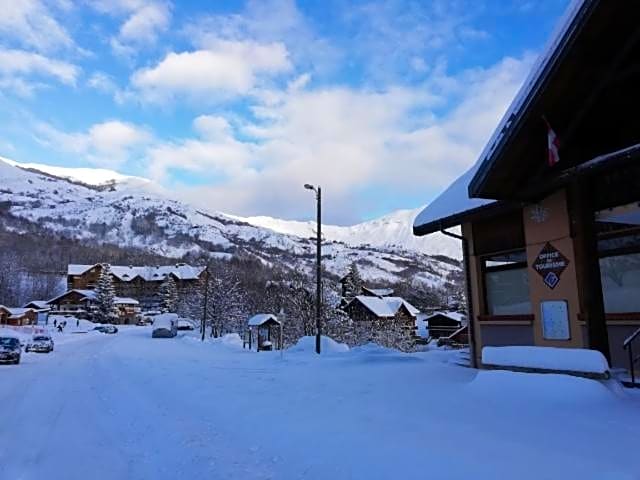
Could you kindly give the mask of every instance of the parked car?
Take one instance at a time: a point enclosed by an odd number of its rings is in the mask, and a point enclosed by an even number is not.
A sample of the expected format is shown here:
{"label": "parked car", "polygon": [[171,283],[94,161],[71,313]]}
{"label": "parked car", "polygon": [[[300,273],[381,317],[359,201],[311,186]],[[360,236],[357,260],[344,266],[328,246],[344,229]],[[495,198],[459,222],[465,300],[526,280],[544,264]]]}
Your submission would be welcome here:
{"label": "parked car", "polygon": [[17,337],[9,336],[0,336],[0,363],[8,363],[19,364],[21,357],[21,345],[20,341]]}
{"label": "parked car", "polygon": [[30,342],[26,345],[25,350],[27,352],[50,353],[54,350],[54,342],[52,338],[48,335],[41,334],[39,335],[35,335]]}
{"label": "parked car", "polygon": [[102,325],[98,326],[93,329],[94,331],[98,331],[102,333],[109,334],[114,334],[118,332],[118,328],[113,325],[106,324],[108,325]]}
{"label": "parked car", "polygon": [[178,315],[173,313],[164,313],[154,317],[153,325],[152,338],[169,338],[177,336],[177,331]]}
{"label": "parked car", "polygon": [[187,330],[185,331],[190,331],[194,330],[194,326],[190,321],[182,319],[177,320],[177,330],[182,331]]}

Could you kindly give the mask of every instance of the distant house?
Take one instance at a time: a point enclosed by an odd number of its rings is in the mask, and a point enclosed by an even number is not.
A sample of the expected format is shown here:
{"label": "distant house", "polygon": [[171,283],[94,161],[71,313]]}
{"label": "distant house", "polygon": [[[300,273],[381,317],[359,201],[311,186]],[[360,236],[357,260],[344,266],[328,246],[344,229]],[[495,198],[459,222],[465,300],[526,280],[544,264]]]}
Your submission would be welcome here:
{"label": "distant house", "polygon": [[390,288],[380,288],[376,289],[367,287],[362,285],[362,292],[361,290],[362,295],[367,296],[376,297],[380,297],[393,296],[394,290]]}
{"label": "distant house", "polygon": [[424,318],[424,320],[427,324],[429,337],[434,338],[439,338],[445,336],[449,336],[460,328],[466,320],[465,315],[457,312],[443,311],[438,311]]}
{"label": "distant house", "polygon": [[[94,290],[82,289],[72,289],[59,296],[52,299],[47,302],[51,309],[50,314],[71,315],[81,318],[90,319],[95,309],[96,303],[96,293]],[[139,301],[135,299],[127,297],[115,297],[114,301],[118,315],[118,321],[122,324],[128,324],[135,323],[141,311]]]}
{"label": "distant house", "polygon": [[37,315],[36,311],[30,308],[13,308],[2,306],[0,306],[0,324],[16,326],[33,325],[37,323]]}
{"label": "distant house", "polygon": [[379,297],[362,295],[358,295],[343,307],[343,309],[353,321],[360,321],[395,320],[403,322],[414,329],[415,319],[419,310],[405,300],[399,297]]}
{"label": "distant house", "polygon": [[23,305],[23,308],[30,308],[36,311],[37,317],[37,324],[48,324],[48,316],[51,309],[47,302],[43,300],[35,300]]}
{"label": "distant house", "polygon": [[[158,308],[160,286],[169,277],[173,277],[179,291],[199,285],[205,266],[193,266],[183,263],[178,263],[170,266],[123,266],[111,265],[110,269],[116,294],[124,298],[136,298],[144,310],[153,310]],[[68,290],[93,290],[96,286],[102,270],[102,264],[88,265],[68,264],[67,283]]]}

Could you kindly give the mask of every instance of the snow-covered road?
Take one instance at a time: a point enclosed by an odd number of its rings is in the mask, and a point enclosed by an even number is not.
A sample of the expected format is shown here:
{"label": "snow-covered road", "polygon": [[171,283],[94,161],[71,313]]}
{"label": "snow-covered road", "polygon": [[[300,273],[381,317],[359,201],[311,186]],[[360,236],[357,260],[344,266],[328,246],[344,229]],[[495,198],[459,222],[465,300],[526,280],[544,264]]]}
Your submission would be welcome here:
{"label": "snow-covered road", "polygon": [[409,355],[369,348],[316,358],[312,353],[251,353],[220,343],[200,343],[193,338],[151,339],[147,328],[130,328],[112,336],[97,334],[78,335],[71,341],[59,341],[55,352],[49,355],[27,354],[20,366],[0,366],[0,480],[151,479],[269,479],[523,478],[640,479],[640,457],[631,453],[640,436],[640,403],[637,397],[588,380],[565,377],[474,371],[445,363],[447,356],[439,352]]}

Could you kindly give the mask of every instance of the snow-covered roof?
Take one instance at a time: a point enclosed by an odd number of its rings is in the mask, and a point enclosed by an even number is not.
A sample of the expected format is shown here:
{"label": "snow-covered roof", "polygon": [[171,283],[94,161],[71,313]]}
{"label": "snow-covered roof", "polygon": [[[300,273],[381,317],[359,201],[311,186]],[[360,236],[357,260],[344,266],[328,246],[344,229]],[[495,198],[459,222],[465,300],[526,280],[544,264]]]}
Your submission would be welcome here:
{"label": "snow-covered roof", "polygon": [[437,316],[440,315],[447,317],[455,321],[461,322],[461,323],[466,320],[466,316],[463,314],[458,312],[446,311],[435,311],[426,317],[425,320],[427,321],[432,318]]}
{"label": "snow-covered roof", "polygon": [[115,297],[114,299],[114,303],[117,304],[125,304],[138,305],[139,301],[135,299],[128,297]]}
{"label": "snow-covered roof", "polygon": [[275,315],[262,313],[263,314],[257,314],[252,317],[248,320],[248,326],[260,326],[270,321],[271,320],[277,322],[279,325],[280,323]]}
{"label": "snow-covered roof", "polygon": [[393,293],[393,289],[389,288],[383,288],[373,289],[375,288],[362,287],[363,291],[365,291],[369,292],[374,295],[380,296],[381,297],[385,296],[390,295]]}
{"label": "snow-covered roof", "polygon": [[[447,218],[470,213],[495,203],[497,201],[488,199],[472,198],[469,197],[468,188],[470,181],[474,176],[482,162],[479,159],[478,162],[466,172],[452,183],[448,188],[418,214],[414,222],[414,229],[418,228],[425,225],[440,221]],[[447,225],[442,228],[448,228]]]}
{"label": "snow-covered roof", "polygon": [[50,304],[61,298],[62,298],[74,292],[79,294],[86,299],[95,299],[95,291],[91,290],[83,289],[73,289],[67,291],[62,294],[55,297],[47,301],[47,304]]}
{"label": "snow-covered roof", "polygon": [[5,308],[10,314],[10,318],[18,318],[24,315],[29,312],[35,311],[31,308],[15,308],[5,307]]}
{"label": "snow-covered roof", "polygon": [[32,306],[41,310],[49,309],[49,306],[46,300],[33,300],[24,305],[24,308],[33,308],[29,306]]}
{"label": "snow-covered roof", "polygon": [[396,312],[400,307],[400,306],[404,305],[411,315],[415,316],[421,312],[418,309],[407,301],[400,297],[388,296],[383,298],[386,302],[392,304],[393,306],[397,305]]}
{"label": "snow-covered roof", "polygon": [[[111,273],[121,281],[130,281],[138,277],[142,278],[146,281],[163,281],[168,275],[173,274],[177,279],[184,280],[193,280],[198,279],[200,275],[205,268],[204,266],[193,266],[179,262],[178,264],[169,266],[124,266],[110,265]],[[81,275],[87,271],[95,267],[97,265],[70,264],[68,267],[68,275],[76,276]]]}
{"label": "snow-covered roof", "polygon": [[418,314],[419,310],[405,300],[400,297],[374,297],[361,295],[355,297],[352,302],[357,300],[373,313],[377,316],[383,318],[394,317],[400,308],[404,305],[411,315],[414,316]]}
{"label": "snow-covered roof", "polygon": [[[462,175],[455,180],[448,188],[418,214],[414,221],[414,232],[421,234],[430,233],[441,229],[435,226],[422,233],[415,231],[426,226],[453,217],[470,214],[479,209],[488,207],[497,202],[494,200],[469,197],[469,185],[476,175],[485,161],[494,151],[516,116],[520,114],[531,94],[539,85],[541,77],[548,65],[555,57],[555,52],[560,47],[583,4],[585,0],[573,0],[560,21],[546,48],[538,58],[529,75],[508,109],[474,165]],[[447,228],[452,225],[446,225],[441,228]],[[456,220],[456,225],[461,222]]]}

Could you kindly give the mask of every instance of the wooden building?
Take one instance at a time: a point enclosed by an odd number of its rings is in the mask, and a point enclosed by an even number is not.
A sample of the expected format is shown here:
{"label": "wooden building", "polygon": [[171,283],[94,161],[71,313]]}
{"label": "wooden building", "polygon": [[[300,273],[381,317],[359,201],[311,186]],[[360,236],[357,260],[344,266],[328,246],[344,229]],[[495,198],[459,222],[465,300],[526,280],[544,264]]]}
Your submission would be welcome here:
{"label": "wooden building", "polygon": [[[158,310],[160,299],[159,293],[162,283],[170,276],[175,280],[178,291],[180,292],[190,288],[198,288],[205,268],[201,266],[193,266],[182,263],[169,266],[109,266],[115,290],[118,296],[138,299],[144,310]],[[68,290],[92,290],[96,286],[102,270],[102,264],[87,265],[68,264],[67,283]]]}
{"label": "wooden building", "polygon": [[475,165],[423,211],[414,221],[414,234],[423,235],[461,225],[464,255],[468,279],[471,335],[476,365],[480,363],[482,346],[521,345],[592,348],[604,353],[613,367],[629,368],[628,354],[622,346],[640,327],[640,134],[637,117],[640,101],[638,60],[640,56],[640,2],[593,1],[573,2],[558,33],[541,57]]}
{"label": "wooden building", "polygon": [[436,339],[445,336],[449,336],[461,328],[465,319],[464,315],[457,312],[441,311],[437,311],[425,317],[424,321],[426,321],[428,325],[428,333],[430,338]]}
{"label": "wooden building", "polygon": [[51,309],[47,302],[43,300],[34,300],[24,305],[23,304],[23,308],[31,308],[36,312],[37,316],[37,324],[42,325],[48,323],[48,316]]}
{"label": "wooden building", "polygon": [[2,306],[0,306],[0,325],[20,326],[35,325],[37,322],[37,314],[35,310],[30,308],[13,308]]}
{"label": "wooden building", "polygon": [[[80,289],[73,289],[46,302],[51,308],[50,313],[58,315],[70,315],[79,318],[92,320],[93,314],[95,310],[96,300],[96,294],[94,290]],[[118,316],[118,323],[123,324],[135,324],[141,313],[140,303],[135,299],[127,297],[115,297],[114,302]]]}
{"label": "wooden building", "polygon": [[388,319],[395,320],[405,323],[412,329],[415,329],[415,322],[416,316],[419,312],[412,304],[399,297],[380,297],[365,295],[359,295],[346,304],[343,309],[353,321],[370,322]]}

